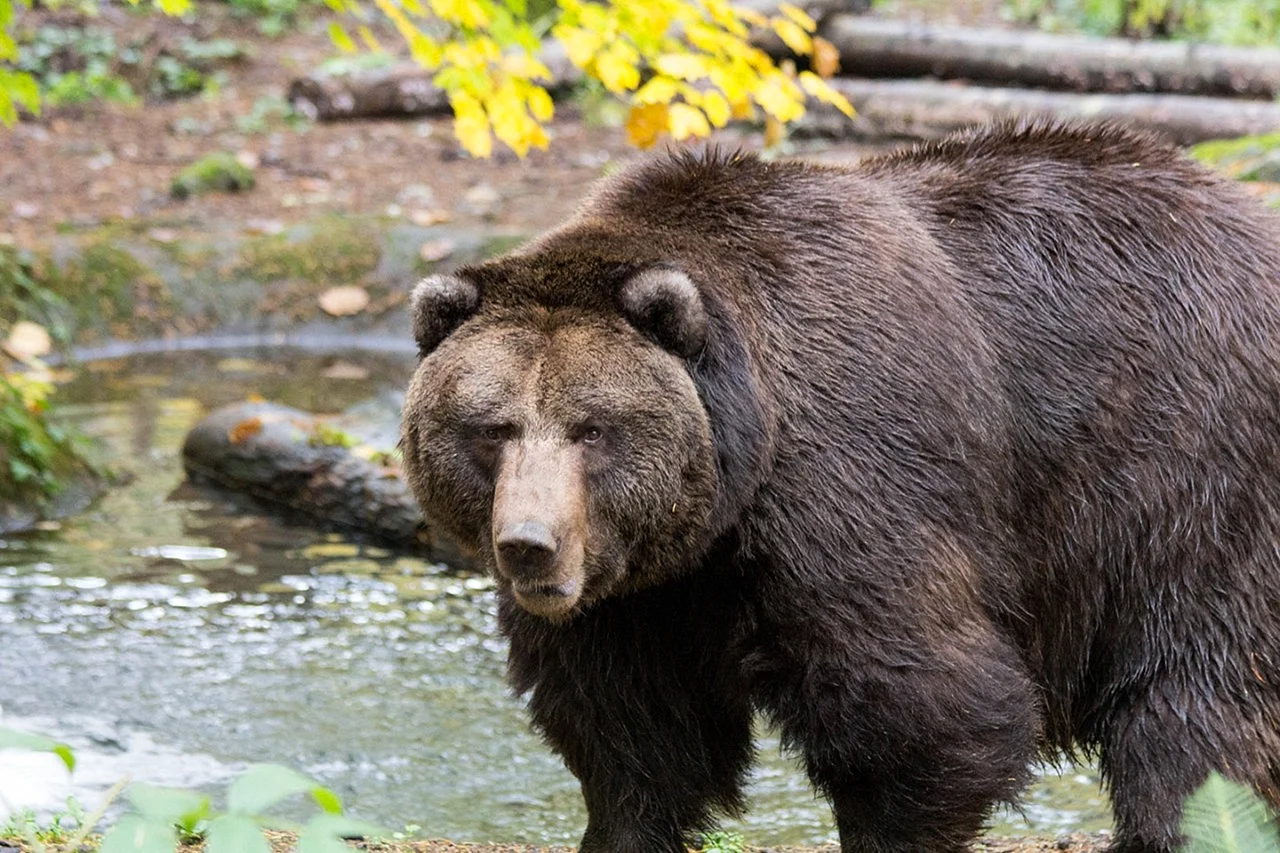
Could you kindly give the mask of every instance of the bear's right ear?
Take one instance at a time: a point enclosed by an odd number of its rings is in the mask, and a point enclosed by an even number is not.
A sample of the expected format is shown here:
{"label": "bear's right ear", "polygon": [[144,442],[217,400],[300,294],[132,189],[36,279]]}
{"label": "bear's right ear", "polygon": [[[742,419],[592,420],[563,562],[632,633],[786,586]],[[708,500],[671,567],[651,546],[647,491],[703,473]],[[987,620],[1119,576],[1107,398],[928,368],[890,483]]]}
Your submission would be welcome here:
{"label": "bear's right ear", "polygon": [[424,357],[436,348],[443,340],[476,311],[480,300],[479,288],[472,282],[459,276],[451,275],[434,275],[420,281],[413,289],[409,301],[414,333],[420,356]]}
{"label": "bear's right ear", "polygon": [[622,285],[618,297],[625,317],[636,329],[667,350],[683,358],[689,358],[697,354],[705,344],[708,322],[701,295],[696,284],[683,272],[670,266],[656,266],[633,273]]}

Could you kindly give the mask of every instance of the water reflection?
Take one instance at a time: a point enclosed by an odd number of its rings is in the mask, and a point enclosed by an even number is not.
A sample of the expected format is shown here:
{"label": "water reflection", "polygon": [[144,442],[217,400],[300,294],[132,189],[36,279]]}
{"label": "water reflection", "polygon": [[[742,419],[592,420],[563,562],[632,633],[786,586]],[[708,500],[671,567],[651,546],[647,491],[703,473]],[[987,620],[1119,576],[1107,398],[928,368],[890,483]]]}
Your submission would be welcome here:
{"label": "water reflection", "polygon": [[[280,350],[147,356],[90,365],[60,392],[73,418],[102,441],[105,457],[135,474],[132,482],[59,528],[0,541],[0,704],[9,716],[78,745],[85,755],[143,756],[143,761],[103,764],[163,783],[219,786],[230,770],[250,761],[276,761],[300,768],[337,790],[359,815],[392,827],[414,822],[434,837],[540,843],[575,842],[585,820],[575,781],[528,730],[521,707],[505,691],[502,678],[505,650],[497,634],[492,584],[487,580],[268,514],[251,501],[185,483],[177,452],[188,429],[213,408],[254,394],[308,410],[332,413],[404,384],[413,366],[410,356],[362,353],[321,354]],[[756,844],[817,843],[835,838],[826,808],[766,733],[754,779],[752,814],[739,828]],[[1002,817],[1002,831],[1054,833],[1062,829],[1105,827],[1108,817],[1095,783],[1073,771],[1049,777],[1030,794],[1022,813]],[[107,732],[96,741],[85,732]]]}

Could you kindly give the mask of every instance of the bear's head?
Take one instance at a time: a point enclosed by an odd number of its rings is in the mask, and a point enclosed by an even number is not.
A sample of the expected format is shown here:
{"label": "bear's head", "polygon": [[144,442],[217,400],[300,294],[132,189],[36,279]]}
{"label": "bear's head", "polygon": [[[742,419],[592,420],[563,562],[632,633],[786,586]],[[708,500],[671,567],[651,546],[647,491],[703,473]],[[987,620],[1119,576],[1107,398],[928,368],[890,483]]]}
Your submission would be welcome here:
{"label": "bear's head", "polygon": [[426,514],[482,558],[501,585],[528,612],[560,621],[603,597],[643,588],[681,571],[704,552],[719,485],[710,422],[687,365],[705,346],[709,323],[698,287],[682,270],[662,264],[577,266],[533,262],[517,257],[422,280],[412,293],[411,311],[422,360],[411,382],[405,410],[403,451],[406,476]]}

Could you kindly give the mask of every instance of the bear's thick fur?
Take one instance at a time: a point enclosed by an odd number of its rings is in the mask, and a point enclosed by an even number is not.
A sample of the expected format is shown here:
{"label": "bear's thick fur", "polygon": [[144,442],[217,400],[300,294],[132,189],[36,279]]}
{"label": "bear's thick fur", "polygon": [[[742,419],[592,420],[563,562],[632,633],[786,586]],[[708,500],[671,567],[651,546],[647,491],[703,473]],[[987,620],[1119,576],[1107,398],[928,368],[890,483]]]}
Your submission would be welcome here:
{"label": "bear's thick fur", "polygon": [[503,258],[419,284],[412,303],[422,357],[405,414],[405,467],[422,506],[486,559],[498,578],[512,685],[529,696],[533,723],[581,781],[589,815],[583,852],[674,853],[719,813],[739,810],[755,709],[773,721],[833,806],[844,851],[962,851],[995,803],[1016,797],[1035,757],[1069,749],[1097,755],[1115,806],[1118,851],[1174,849],[1182,800],[1215,768],[1276,800],[1280,779],[1280,228],[1235,188],[1148,138],[1108,126],[1007,124],[839,169],[714,153],[653,158],[603,181],[572,221]]}

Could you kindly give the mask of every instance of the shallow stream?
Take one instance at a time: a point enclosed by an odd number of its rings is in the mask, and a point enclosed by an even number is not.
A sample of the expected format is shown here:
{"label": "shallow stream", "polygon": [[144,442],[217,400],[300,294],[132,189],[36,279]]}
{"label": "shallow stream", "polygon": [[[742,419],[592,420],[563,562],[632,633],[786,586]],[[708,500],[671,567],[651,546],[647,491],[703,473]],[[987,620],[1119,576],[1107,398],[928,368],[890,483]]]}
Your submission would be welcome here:
{"label": "shallow stream", "polygon": [[[521,705],[506,692],[502,678],[505,649],[496,629],[491,582],[272,516],[240,499],[185,484],[178,452],[187,430],[213,408],[254,394],[313,412],[333,413],[406,383],[413,357],[386,352],[273,350],[165,353],[91,362],[57,393],[65,412],[97,439],[110,463],[135,475],[84,514],[36,533],[0,539],[0,724],[37,730],[76,745],[82,763],[71,790],[90,807],[119,776],[221,792],[227,779],[251,761],[276,761],[301,769],[337,791],[353,813],[394,829],[416,824],[424,837],[566,844],[577,840],[586,819],[573,778],[527,729]],[[757,845],[834,841],[830,815],[771,735],[762,733],[748,819],[731,826]],[[1044,834],[1105,828],[1110,817],[1091,770],[1050,771],[1028,795],[1022,813],[1003,813],[993,829],[1002,834]],[[50,808],[68,790],[56,770],[0,751],[0,798]]]}

